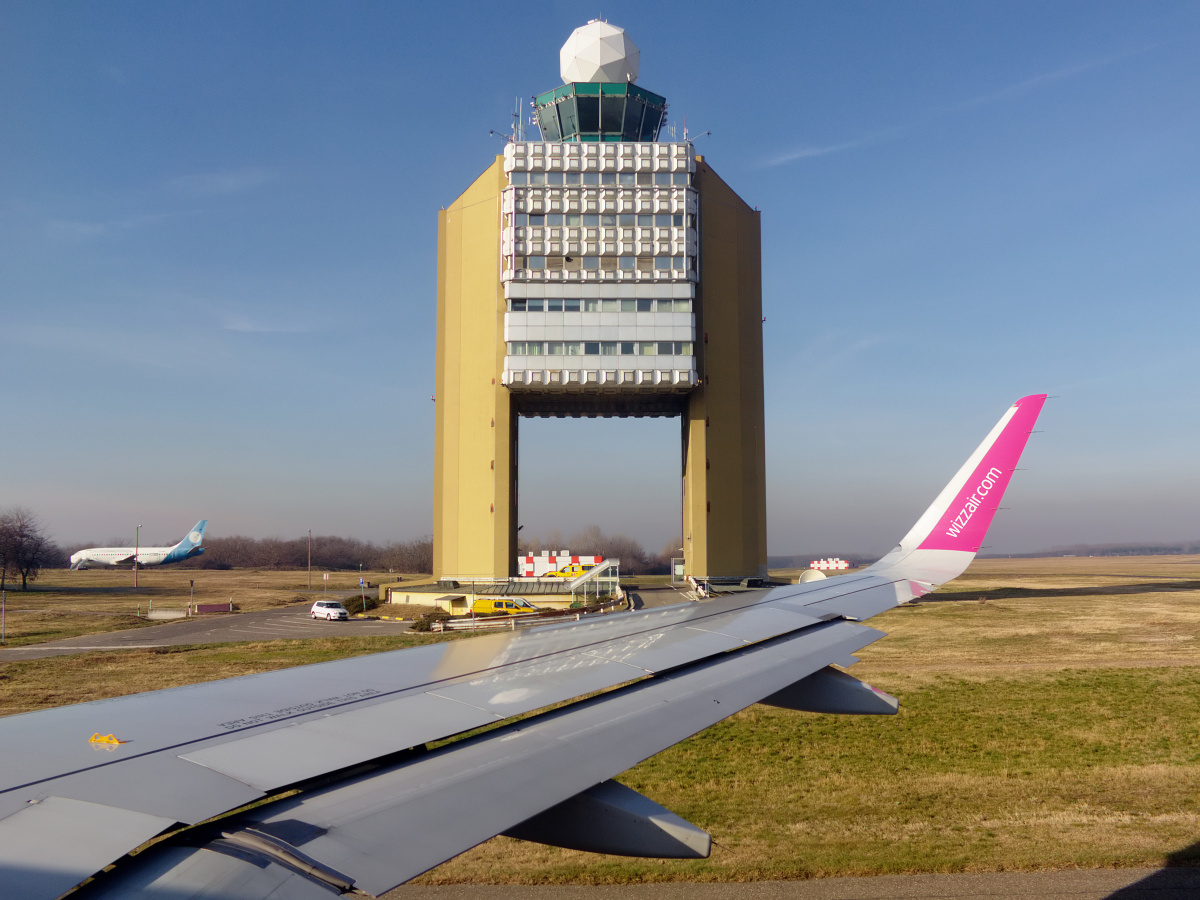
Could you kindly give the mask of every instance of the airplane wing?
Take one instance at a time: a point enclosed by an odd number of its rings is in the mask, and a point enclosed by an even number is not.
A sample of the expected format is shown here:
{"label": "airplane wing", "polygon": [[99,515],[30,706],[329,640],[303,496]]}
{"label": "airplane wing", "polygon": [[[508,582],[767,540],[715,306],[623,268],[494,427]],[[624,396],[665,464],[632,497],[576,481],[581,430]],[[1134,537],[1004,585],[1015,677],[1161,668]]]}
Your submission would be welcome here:
{"label": "airplane wing", "polygon": [[[897,701],[844,673],[856,651],[884,635],[861,621],[927,592],[964,571],[977,550],[1046,397],[1037,394],[1015,403],[893,553],[859,573],[701,602],[506,633],[0,718],[0,745],[9,748],[0,778],[0,883],[15,896],[53,899],[96,874],[74,897],[321,898],[352,891],[379,894],[498,834],[587,850],[645,856],[704,857],[710,849],[708,834],[611,779],[632,765],[754,703],[827,712],[888,714]],[[149,849],[126,855],[152,838],[166,835]]]}

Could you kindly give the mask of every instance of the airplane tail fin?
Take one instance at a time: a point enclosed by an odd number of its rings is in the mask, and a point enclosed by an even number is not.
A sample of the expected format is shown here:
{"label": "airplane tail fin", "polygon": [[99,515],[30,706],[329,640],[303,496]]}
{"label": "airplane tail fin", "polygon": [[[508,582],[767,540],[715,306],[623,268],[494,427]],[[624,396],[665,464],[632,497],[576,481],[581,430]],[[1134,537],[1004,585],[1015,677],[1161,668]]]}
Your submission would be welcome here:
{"label": "airplane tail fin", "polygon": [[1046,394],[1026,396],[1013,404],[894,550],[869,568],[876,573],[888,572],[932,587],[923,590],[914,584],[915,593],[923,593],[962,574],[978,552],[1044,403]]}
{"label": "airplane tail fin", "polygon": [[200,520],[188,534],[177,544],[171,550],[162,562],[166,563],[178,561],[202,554],[204,550],[201,546],[208,520]]}

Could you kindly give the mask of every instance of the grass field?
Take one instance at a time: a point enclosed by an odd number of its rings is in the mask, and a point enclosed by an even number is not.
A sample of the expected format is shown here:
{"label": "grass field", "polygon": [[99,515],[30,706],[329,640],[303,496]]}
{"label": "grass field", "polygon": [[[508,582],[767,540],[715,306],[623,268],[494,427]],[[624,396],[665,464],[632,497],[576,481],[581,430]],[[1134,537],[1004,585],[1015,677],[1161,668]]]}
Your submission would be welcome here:
{"label": "grass field", "polygon": [[[620,779],[714,834],[712,859],[698,862],[648,861],[589,855],[496,838],[423,876],[423,882],[602,883],[654,880],[747,880],[845,875],[1200,863],[1200,557],[984,560],[937,595],[957,601],[921,603],[891,611],[870,621],[890,636],[864,649],[852,673],[901,698],[901,713],[894,717],[833,717],[753,707],[626,772]],[[383,649],[398,638],[285,642],[101,654],[13,663],[0,668],[0,708],[13,711]]]}

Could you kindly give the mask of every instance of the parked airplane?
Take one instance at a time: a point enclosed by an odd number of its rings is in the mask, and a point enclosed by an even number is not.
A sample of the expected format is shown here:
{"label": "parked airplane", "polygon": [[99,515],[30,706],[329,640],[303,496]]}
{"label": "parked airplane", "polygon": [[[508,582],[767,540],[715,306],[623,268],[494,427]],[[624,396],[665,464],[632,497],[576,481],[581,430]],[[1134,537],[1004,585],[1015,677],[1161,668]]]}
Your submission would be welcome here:
{"label": "parked airplane", "polygon": [[[709,834],[613,779],[638,762],[755,703],[823,713],[892,714],[899,701],[845,673],[859,649],[885,636],[862,621],[928,593],[963,572],[978,551],[1046,398],[1035,394],[1013,405],[894,550],[865,570],[824,580],[265,673],[0,718],[0,894],[32,900],[53,900],[89,878],[79,897],[327,900],[331,894],[379,895],[497,834],[580,850],[647,857],[701,858],[709,855]],[[131,856],[129,852],[159,836],[163,839]]]}
{"label": "parked airplane", "polygon": [[177,562],[203,554],[204,549],[201,545],[208,520],[200,520],[192,530],[178,543],[172,547],[137,547],[90,548],[78,551],[70,556],[70,569],[85,569],[91,566],[117,566],[133,564],[135,555],[139,567],[155,566]]}

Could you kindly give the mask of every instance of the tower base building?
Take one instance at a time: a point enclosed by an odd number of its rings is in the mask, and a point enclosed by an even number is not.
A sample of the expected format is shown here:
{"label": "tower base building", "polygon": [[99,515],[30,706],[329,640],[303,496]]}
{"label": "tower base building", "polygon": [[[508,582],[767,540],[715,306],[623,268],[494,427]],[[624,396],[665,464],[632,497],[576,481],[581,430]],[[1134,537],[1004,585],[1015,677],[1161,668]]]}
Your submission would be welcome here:
{"label": "tower base building", "polygon": [[[582,71],[589,81],[573,81],[534,100],[544,141],[514,141],[439,218],[435,467],[434,570],[442,579],[498,578],[516,574],[519,425],[521,416],[673,416],[681,418],[681,466],[685,571],[698,578],[741,578],[766,575],[765,463],[759,215],[731,190],[687,142],[658,142],[666,100],[635,85],[637,50],[620,29],[598,21],[576,30],[563,52],[564,79],[581,71],[578,56],[602,58]],[[622,46],[620,60],[611,59],[614,40]]]}

